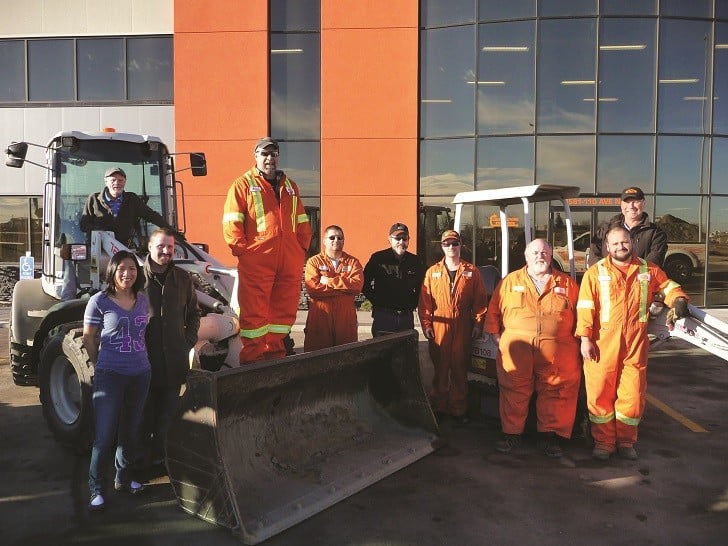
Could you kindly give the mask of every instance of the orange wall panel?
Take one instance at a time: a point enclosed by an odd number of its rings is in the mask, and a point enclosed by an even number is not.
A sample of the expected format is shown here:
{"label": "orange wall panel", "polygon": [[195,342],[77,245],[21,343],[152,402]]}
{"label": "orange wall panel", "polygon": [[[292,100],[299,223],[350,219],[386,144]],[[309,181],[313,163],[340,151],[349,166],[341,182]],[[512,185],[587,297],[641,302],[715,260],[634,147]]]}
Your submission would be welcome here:
{"label": "orange wall panel", "polygon": [[372,0],[321,0],[321,29],[338,28],[378,28],[411,27],[417,28],[419,19],[419,0]]}
{"label": "orange wall panel", "polygon": [[197,196],[193,199],[186,199],[185,213],[187,228],[186,236],[187,240],[193,243],[197,242],[209,244],[210,254],[225,265],[233,267],[237,264],[237,260],[232,255],[222,236],[222,213],[224,201],[218,196]]}
{"label": "orange wall panel", "polygon": [[174,0],[174,21],[175,33],[186,32],[209,32],[232,31],[266,30],[268,25],[268,0]]}

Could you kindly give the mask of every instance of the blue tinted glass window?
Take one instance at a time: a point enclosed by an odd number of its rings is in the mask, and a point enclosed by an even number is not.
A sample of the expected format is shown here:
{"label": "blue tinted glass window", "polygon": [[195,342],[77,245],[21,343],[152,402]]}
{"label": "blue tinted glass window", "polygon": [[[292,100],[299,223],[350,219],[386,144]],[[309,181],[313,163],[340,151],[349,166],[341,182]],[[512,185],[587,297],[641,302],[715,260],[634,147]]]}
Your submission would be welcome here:
{"label": "blue tinted glass window", "polygon": [[476,14],[476,4],[477,0],[449,0],[445,2],[441,0],[421,0],[420,4],[421,14],[421,24],[425,27],[443,26],[453,24],[474,22]]}
{"label": "blue tinted glass window", "polygon": [[708,277],[707,282],[708,288],[706,296],[706,306],[728,305],[728,289],[726,289],[726,252],[728,248],[728,197],[715,197],[710,200],[709,248],[707,273]]}
{"label": "blue tinted glass window", "polygon": [[125,96],[124,44],[123,39],[82,39],[77,41],[78,100],[123,100]]}
{"label": "blue tinted glass window", "polygon": [[554,184],[571,185],[580,187],[582,193],[594,193],[595,165],[595,141],[594,136],[546,136],[537,138],[536,157],[536,184]]}
{"label": "blue tinted glass window", "polygon": [[708,193],[708,159],[709,139],[704,137],[658,136],[656,178],[656,189],[658,193],[690,194],[695,193]]}
{"label": "blue tinted glass window", "polygon": [[[320,142],[280,142],[280,157],[279,164],[281,169],[298,185],[302,197],[320,196],[320,181],[321,175]],[[310,204],[305,200],[306,205]]]}
{"label": "blue tinted glass window", "polygon": [[421,32],[421,48],[422,54],[421,83],[420,132],[422,137],[435,136],[456,136],[473,135],[475,127],[474,99],[475,93],[475,25],[430,30]]}
{"label": "blue tinted glass window", "polygon": [[271,38],[270,77],[271,85],[271,132],[278,138],[286,140],[297,139],[311,139],[318,140],[320,136],[320,34],[273,34]]}
{"label": "blue tinted glass window", "polygon": [[654,136],[618,135],[603,135],[598,138],[597,153],[597,194],[616,194],[629,185],[636,185],[648,193],[652,193],[654,174]]}
{"label": "blue tinted glass window", "polygon": [[162,100],[169,101],[173,100],[173,42],[171,37],[151,37],[149,38],[128,38],[127,43],[127,70],[128,100]]}
{"label": "blue tinted glass window", "polygon": [[478,139],[477,157],[476,190],[532,185],[534,181],[534,137],[494,137]]}
{"label": "blue tinted glass window", "polygon": [[507,1],[499,0],[479,0],[479,21],[493,21],[519,19],[532,17],[536,17],[536,0],[511,0]]}
{"label": "blue tinted glass window", "polygon": [[469,191],[474,189],[474,139],[449,139],[441,140],[422,141],[420,148],[420,194],[425,196],[450,195],[463,191]]}
{"label": "blue tinted glass window", "polygon": [[711,24],[705,21],[663,20],[661,24],[660,33],[658,104],[658,128],[660,132],[701,133],[709,132],[712,101],[708,99],[711,87],[711,51],[712,37]]}
{"label": "blue tinted glass window", "polygon": [[270,0],[270,28],[272,32],[285,31],[316,31],[320,30],[320,8],[321,0]]}
{"label": "blue tinted glass window", "polygon": [[480,25],[479,30],[478,65],[478,77],[474,84],[477,88],[478,106],[478,134],[533,133],[535,119],[535,21],[521,21]]}
{"label": "blue tinted glass window", "polygon": [[655,57],[656,19],[604,19],[601,23],[601,33],[599,47],[599,62],[598,130],[602,132],[653,132],[655,125],[655,108],[654,93],[656,74]]}
{"label": "blue tinted glass window", "polygon": [[657,0],[600,0],[599,5],[601,14],[608,15],[657,15]]}
{"label": "blue tinted glass window", "polygon": [[574,16],[595,15],[597,12],[597,0],[540,0],[540,16]]}
{"label": "blue tinted glass window", "polygon": [[714,110],[713,127],[714,132],[720,134],[728,134],[728,100],[720,99],[728,97],[728,23],[718,23],[716,26],[716,37],[714,53],[715,78],[714,82],[714,92],[712,96],[712,102]]}
{"label": "blue tinted glass window", "polygon": [[28,42],[28,69],[29,87],[28,92],[30,101],[70,101],[75,100],[74,69],[74,44],[72,39],[52,39],[48,40],[32,40]]}
{"label": "blue tinted glass window", "polygon": [[13,102],[25,100],[25,65],[24,42],[20,40],[9,40],[5,41],[0,41],[0,74],[2,74],[2,78],[0,78],[0,102]]}
{"label": "blue tinted glass window", "polygon": [[660,14],[670,16],[697,17],[711,17],[713,0],[660,0]]}
{"label": "blue tinted glass window", "polygon": [[711,189],[711,193],[728,195],[728,138],[713,138],[712,166]]}
{"label": "blue tinted glass window", "polygon": [[538,60],[537,131],[542,132],[591,132],[595,131],[596,95],[596,22],[590,18],[581,20],[543,20],[540,25],[539,41],[540,47]]}

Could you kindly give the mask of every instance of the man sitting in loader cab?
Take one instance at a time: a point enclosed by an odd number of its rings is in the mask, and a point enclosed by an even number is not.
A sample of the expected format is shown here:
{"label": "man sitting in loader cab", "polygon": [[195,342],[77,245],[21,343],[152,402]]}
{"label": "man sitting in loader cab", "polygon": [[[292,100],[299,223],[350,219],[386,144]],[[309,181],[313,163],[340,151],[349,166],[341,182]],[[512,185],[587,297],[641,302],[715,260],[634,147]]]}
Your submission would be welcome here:
{"label": "man sitting in loader cab", "polygon": [[142,218],[161,228],[173,229],[160,214],[153,210],[135,193],[125,191],[126,175],[123,169],[119,167],[113,167],[106,170],[104,175],[105,187],[103,191],[89,195],[84,206],[84,210],[80,220],[80,228],[89,235],[94,230],[114,232],[116,240],[130,248],[137,246],[142,241],[134,241],[134,235],[140,236],[139,218]]}

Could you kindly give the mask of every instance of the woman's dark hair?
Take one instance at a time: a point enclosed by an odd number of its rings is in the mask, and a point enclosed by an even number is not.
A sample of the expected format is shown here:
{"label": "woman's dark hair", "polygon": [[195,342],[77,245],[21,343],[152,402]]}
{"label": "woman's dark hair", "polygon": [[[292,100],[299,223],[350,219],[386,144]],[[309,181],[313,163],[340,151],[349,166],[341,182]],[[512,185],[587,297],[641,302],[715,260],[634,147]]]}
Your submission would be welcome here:
{"label": "woman's dark hair", "polygon": [[135,255],[131,252],[122,249],[112,256],[107,266],[106,277],[107,286],[104,292],[107,295],[113,295],[116,293],[115,278],[115,274],[121,263],[124,259],[131,259],[137,268],[137,277],[132,287],[135,297],[145,284],[145,278],[142,267],[139,264]]}

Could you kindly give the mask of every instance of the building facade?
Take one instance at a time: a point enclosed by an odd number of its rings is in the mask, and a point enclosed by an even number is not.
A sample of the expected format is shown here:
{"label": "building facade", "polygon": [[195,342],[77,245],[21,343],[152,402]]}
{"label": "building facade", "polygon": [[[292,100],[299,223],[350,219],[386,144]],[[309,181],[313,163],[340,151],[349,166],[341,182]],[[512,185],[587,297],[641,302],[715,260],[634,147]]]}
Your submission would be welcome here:
{"label": "building facade", "polygon": [[[647,211],[669,233],[671,266],[698,305],[728,306],[728,120],[728,0],[402,0],[398,2],[339,0],[118,0],[100,5],[79,0],[64,3],[36,0],[12,7],[0,26],[0,139],[45,142],[59,129],[97,130],[105,126],[160,136],[178,151],[203,150],[208,158],[208,177],[185,182],[187,238],[208,242],[213,254],[233,264],[217,221],[229,183],[253,164],[253,142],[267,133],[281,141],[281,166],[298,184],[316,225],[339,224],[346,230],[346,250],[365,261],[371,253],[387,245],[387,228],[397,220],[418,231],[416,247],[429,264],[438,258],[438,233],[451,222],[450,201],[458,191],[536,184],[563,184],[581,187],[581,196],[572,202],[578,251],[600,221],[618,212],[619,194],[625,186],[638,185],[647,193]],[[37,169],[0,169],[1,261],[13,261],[32,243],[43,177]],[[480,265],[497,261],[497,243],[490,210],[471,211],[463,234],[471,260]],[[561,245],[562,211],[545,204],[533,210],[533,232]],[[514,210],[514,243],[526,227]]]}

